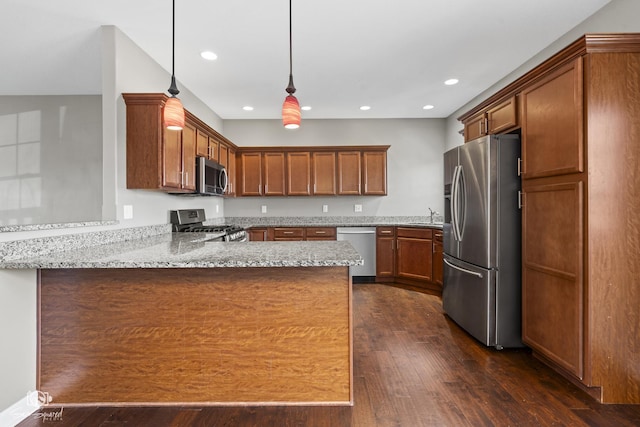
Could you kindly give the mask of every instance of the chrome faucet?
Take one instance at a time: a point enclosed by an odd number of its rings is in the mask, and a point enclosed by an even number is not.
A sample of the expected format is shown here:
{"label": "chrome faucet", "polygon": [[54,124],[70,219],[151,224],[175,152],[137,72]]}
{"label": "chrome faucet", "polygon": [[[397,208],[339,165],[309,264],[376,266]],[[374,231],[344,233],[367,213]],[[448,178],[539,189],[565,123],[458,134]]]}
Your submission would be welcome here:
{"label": "chrome faucet", "polygon": [[433,210],[429,207],[428,207],[430,219],[430,223],[432,223],[433,225],[434,221],[433,216],[435,215],[439,215],[439,213],[437,211]]}

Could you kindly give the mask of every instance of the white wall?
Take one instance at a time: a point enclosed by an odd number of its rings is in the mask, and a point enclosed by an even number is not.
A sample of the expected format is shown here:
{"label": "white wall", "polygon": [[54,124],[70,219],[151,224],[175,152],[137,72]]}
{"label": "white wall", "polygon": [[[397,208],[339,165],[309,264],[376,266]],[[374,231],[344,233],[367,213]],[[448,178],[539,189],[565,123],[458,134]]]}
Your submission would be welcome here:
{"label": "white wall", "polygon": [[[390,145],[387,156],[387,174],[388,196],[345,196],[323,197],[245,197],[225,200],[225,216],[261,216],[261,205],[267,205],[267,216],[331,216],[354,215],[373,216],[428,215],[428,207],[442,212],[443,203],[442,196],[442,160],[445,124],[444,119],[372,119],[350,120],[303,120],[301,127],[295,130],[284,129],[280,120],[228,120],[224,122],[225,136],[239,146],[261,146]],[[363,205],[363,213],[354,213],[355,203]],[[329,204],[329,213],[322,213],[322,204]]]}
{"label": "white wall", "polygon": [[35,390],[36,376],[36,302],[37,296],[35,283],[36,277],[36,270],[5,271],[0,269],[0,335],[2,342],[2,351],[0,351],[0,412],[26,396],[27,392]]}
{"label": "white wall", "polygon": [[445,143],[447,149],[464,143],[463,138],[457,133],[462,127],[457,118],[532,69],[585,34],[590,33],[607,33],[640,32],[640,0],[613,0],[600,10],[551,44],[546,48],[465,105],[460,108],[447,119],[446,130],[447,139]]}

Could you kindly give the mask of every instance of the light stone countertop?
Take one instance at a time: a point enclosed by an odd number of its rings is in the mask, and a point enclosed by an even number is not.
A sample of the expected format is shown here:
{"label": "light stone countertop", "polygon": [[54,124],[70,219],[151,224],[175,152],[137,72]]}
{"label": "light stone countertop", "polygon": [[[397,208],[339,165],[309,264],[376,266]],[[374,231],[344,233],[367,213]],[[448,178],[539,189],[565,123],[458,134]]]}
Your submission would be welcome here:
{"label": "light stone countertop", "polygon": [[100,245],[74,250],[57,252],[40,256],[27,257],[6,261],[0,261],[0,268],[15,269],[99,268],[203,268],[226,267],[299,267],[344,266],[363,265],[364,261],[350,243],[342,241],[258,242],[229,243],[223,242],[203,242],[201,233],[168,233],[160,235]]}

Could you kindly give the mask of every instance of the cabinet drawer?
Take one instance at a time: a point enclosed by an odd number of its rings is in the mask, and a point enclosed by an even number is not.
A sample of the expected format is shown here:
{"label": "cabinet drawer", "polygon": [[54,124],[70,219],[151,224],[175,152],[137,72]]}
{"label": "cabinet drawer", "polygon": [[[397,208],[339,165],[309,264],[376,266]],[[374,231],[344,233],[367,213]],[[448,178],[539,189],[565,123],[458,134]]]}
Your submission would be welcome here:
{"label": "cabinet drawer", "polygon": [[376,232],[378,236],[394,236],[394,227],[392,226],[379,226],[376,228]]}
{"label": "cabinet drawer", "polygon": [[443,239],[443,232],[438,230],[433,232],[433,237],[434,241],[442,243]]}
{"label": "cabinet drawer", "polygon": [[397,237],[407,237],[423,239],[432,239],[432,229],[426,228],[417,228],[401,227],[397,227]]}
{"label": "cabinet drawer", "polygon": [[321,238],[331,240],[336,240],[336,227],[306,227],[306,238],[308,239]]}
{"label": "cabinet drawer", "polygon": [[304,238],[304,228],[298,227],[283,227],[281,228],[274,228],[273,232],[275,238]]}

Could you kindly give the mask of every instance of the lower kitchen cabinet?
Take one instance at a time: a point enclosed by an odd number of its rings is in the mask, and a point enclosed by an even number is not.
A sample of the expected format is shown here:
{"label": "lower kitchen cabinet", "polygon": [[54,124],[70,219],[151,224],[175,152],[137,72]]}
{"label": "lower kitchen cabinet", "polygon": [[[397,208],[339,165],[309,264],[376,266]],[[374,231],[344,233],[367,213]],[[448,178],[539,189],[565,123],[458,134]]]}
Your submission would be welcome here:
{"label": "lower kitchen cabinet", "polygon": [[396,231],[397,253],[397,264],[396,277],[412,280],[430,282],[432,278],[432,229],[397,227]]}
{"label": "lower kitchen cabinet", "polygon": [[433,241],[432,264],[432,283],[437,286],[441,291],[443,284],[443,264],[444,266],[443,257],[443,232],[439,230],[433,232]]}
{"label": "lower kitchen cabinet", "polygon": [[249,236],[249,241],[266,241],[267,239],[267,228],[263,228],[254,227],[247,229],[247,232]]}
{"label": "lower kitchen cabinet", "polygon": [[391,226],[380,226],[376,228],[376,281],[381,282],[393,282],[395,275],[395,262],[396,258],[395,251],[396,240],[395,235],[395,227]]}
{"label": "lower kitchen cabinet", "polygon": [[[400,283],[421,290],[437,293],[441,293],[442,285],[442,248],[441,231],[422,227],[403,227],[381,226],[377,228],[376,251],[376,281],[381,283],[388,282]],[[434,252],[433,240],[435,233],[439,233],[440,240],[436,249],[440,252]],[[434,259],[439,263],[434,266]]]}
{"label": "lower kitchen cabinet", "polygon": [[249,229],[250,240],[255,241],[265,240],[266,241],[309,241],[332,240],[336,240],[336,227],[271,227],[263,228],[255,227]]}

